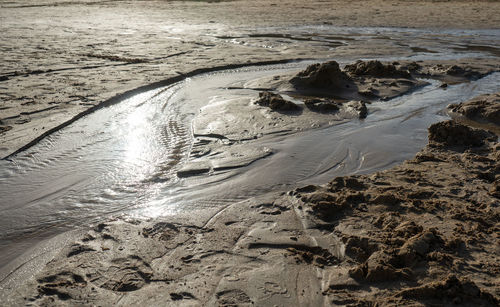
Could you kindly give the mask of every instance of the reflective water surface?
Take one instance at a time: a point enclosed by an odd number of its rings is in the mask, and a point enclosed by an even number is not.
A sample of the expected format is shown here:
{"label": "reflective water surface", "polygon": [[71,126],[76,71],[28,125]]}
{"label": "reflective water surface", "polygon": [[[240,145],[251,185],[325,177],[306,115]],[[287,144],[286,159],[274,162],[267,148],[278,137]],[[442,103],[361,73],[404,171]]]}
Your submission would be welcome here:
{"label": "reflective water surface", "polygon": [[[256,97],[259,92],[249,89],[227,89],[254,79],[301,69],[311,62],[302,62],[284,65],[264,67],[251,67],[197,76],[171,86],[136,95],[116,105],[102,109],[83,118],[43,140],[35,146],[8,160],[0,162],[0,268],[35,242],[68,229],[88,225],[113,216],[129,216],[143,218],[173,215],[177,212],[224,205],[271,191],[283,191],[309,183],[324,183],[336,176],[348,174],[362,174],[388,168],[412,156],[427,143],[427,126],[448,117],[443,111],[447,104],[463,101],[483,93],[500,91],[500,74],[496,73],[474,82],[451,86],[444,90],[439,88],[436,82],[417,91],[390,101],[375,103],[369,106],[369,117],[365,120],[357,120],[325,128],[311,130],[290,135],[270,135],[255,141],[259,146],[271,148],[274,154],[245,167],[215,174],[183,179],[177,177],[176,172],[188,158],[189,149],[192,144],[191,121],[200,108],[210,102],[248,96]],[[420,58],[434,58],[430,53]]]}

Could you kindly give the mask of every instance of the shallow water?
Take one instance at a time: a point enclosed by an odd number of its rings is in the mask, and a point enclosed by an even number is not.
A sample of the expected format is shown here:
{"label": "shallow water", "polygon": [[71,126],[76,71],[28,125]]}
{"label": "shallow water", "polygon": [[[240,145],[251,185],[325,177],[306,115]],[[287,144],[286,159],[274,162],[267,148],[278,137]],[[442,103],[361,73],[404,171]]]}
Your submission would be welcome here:
{"label": "shallow water", "polygon": [[[191,122],[195,113],[205,104],[240,97],[257,96],[258,92],[250,89],[231,89],[258,78],[302,69],[311,62],[301,62],[292,64],[264,67],[251,67],[197,76],[175,85],[137,95],[116,105],[102,109],[83,118],[43,140],[38,144],[7,161],[0,161],[0,267],[40,240],[69,229],[94,223],[113,216],[130,216],[137,218],[167,216],[180,212],[221,206],[271,191],[284,191],[310,183],[321,184],[339,175],[368,173],[388,168],[412,156],[427,143],[427,126],[448,117],[442,110],[450,103],[461,102],[480,94],[500,91],[500,74],[494,74],[477,81],[449,87],[445,90],[438,88],[436,82],[413,93],[390,101],[375,103],[369,106],[369,117],[365,120],[356,120],[334,126],[291,134],[275,134],[253,141],[254,145],[271,148],[274,154],[240,169],[179,180],[175,173],[187,160],[192,141]],[[435,57],[431,54],[423,57]]]}
{"label": "shallow water", "polygon": [[328,49],[338,58],[349,53],[348,50],[356,49],[359,58],[365,53],[369,55],[378,52],[372,49],[399,50],[399,52],[410,51],[408,58],[413,60],[428,59],[451,59],[465,57],[497,57],[500,52],[499,46],[500,34],[500,29],[480,29],[476,30],[464,29],[422,29],[383,27],[342,27],[325,24],[321,25],[304,25],[281,27],[265,27],[257,29],[241,29],[241,33],[249,32],[247,35],[229,36],[215,36],[215,38],[236,44],[262,47],[270,49],[291,48],[295,45],[306,45],[310,48]]}

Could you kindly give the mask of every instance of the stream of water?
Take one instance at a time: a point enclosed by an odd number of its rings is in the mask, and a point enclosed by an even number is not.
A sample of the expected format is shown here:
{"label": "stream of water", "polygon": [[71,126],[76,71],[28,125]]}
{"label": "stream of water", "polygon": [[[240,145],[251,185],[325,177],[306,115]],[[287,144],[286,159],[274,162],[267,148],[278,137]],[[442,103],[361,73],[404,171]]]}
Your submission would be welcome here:
{"label": "stream of water", "polygon": [[258,92],[233,86],[262,77],[300,70],[311,62],[301,62],[267,67],[251,67],[201,75],[170,86],[139,94],[120,103],[97,111],[44,139],[38,144],[8,160],[0,160],[0,268],[36,242],[66,230],[104,220],[112,216],[125,215],[141,218],[168,216],[183,211],[219,206],[232,203],[271,191],[285,191],[301,185],[326,183],[335,176],[368,173],[388,168],[412,156],[427,143],[427,126],[448,117],[443,111],[448,104],[464,101],[480,94],[500,91],[500,73],[495,73],[477,81],[451,86],[444,90],[433,80],[430,85],[412,93],[389,101],[372,103],[369,107],[369,116],[365,119],[297,133],[269,135],[252,142],[272,149],[272,155],[244,167],[216,174],[180,179],[175,174],[187,160],[192,141],[191,121],[198,110],[208,102],[239,97],[257,96]]}

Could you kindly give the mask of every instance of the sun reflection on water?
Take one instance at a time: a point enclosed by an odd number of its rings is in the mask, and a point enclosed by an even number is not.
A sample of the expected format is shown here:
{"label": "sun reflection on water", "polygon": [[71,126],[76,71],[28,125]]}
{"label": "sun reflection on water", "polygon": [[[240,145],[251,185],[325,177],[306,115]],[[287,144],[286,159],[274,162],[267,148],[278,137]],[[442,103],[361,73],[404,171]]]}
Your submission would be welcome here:
{"label": "sun reflection on water", "polygon": [[127,125],[123,127],[123,150],[124,156],[123,161],[124,167],[129,178],[134,181],[141,181],[146,180],[148,176],[154,169],[156,152],[155,147],[156,143],[154,139],[155,128],[152,124],[152,115],[150,111],[140,107],[132,111],[126,118]]}

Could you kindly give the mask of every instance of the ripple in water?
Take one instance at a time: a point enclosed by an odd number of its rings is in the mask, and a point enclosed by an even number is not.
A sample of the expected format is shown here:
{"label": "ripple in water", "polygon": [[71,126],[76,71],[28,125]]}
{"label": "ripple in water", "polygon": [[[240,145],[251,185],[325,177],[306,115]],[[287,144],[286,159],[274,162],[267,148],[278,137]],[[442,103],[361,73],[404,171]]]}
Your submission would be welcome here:
{"label": "ripple in water", "polygon": [[105,108],[87,116],[43,140],[37,145],[8,161],[0,161],[0,210],[0,264],[4,264],[39,238],[44,238],[64,230],[98,221],[113,215],[126,214],[138,218],[163,216],[182,211],[223,206],[274,190],[285,190],[308,183],[324,183],[338,175],[373,172],[389,167],[413,156],[427,141],[427,126],[446,118],[441,111],[450,103],[460,102],[481,94],[500,90],[500,74],[493,74],[478,81],[449,87],[445,90],[439,89],[435,83],[411,94],[390,101],[371,104],[370,114],[364,122],[356,120],[335,126],[288,135],[278,134],[255,140],[255,144],[273,149],[274,154],[245,167],[212,175],[179,180],[175,173],[186,159],[192,143],[190,124],[194,114],[211,99],[230,99],[236,97],[256,96],[256,92],[248,89],[228,89],[237,82],[244,83],[254,79],[300,69],[310,63],[297,63],[288,65],[241,69],[199,76],[172,86],[137,95],[117,105]]}

